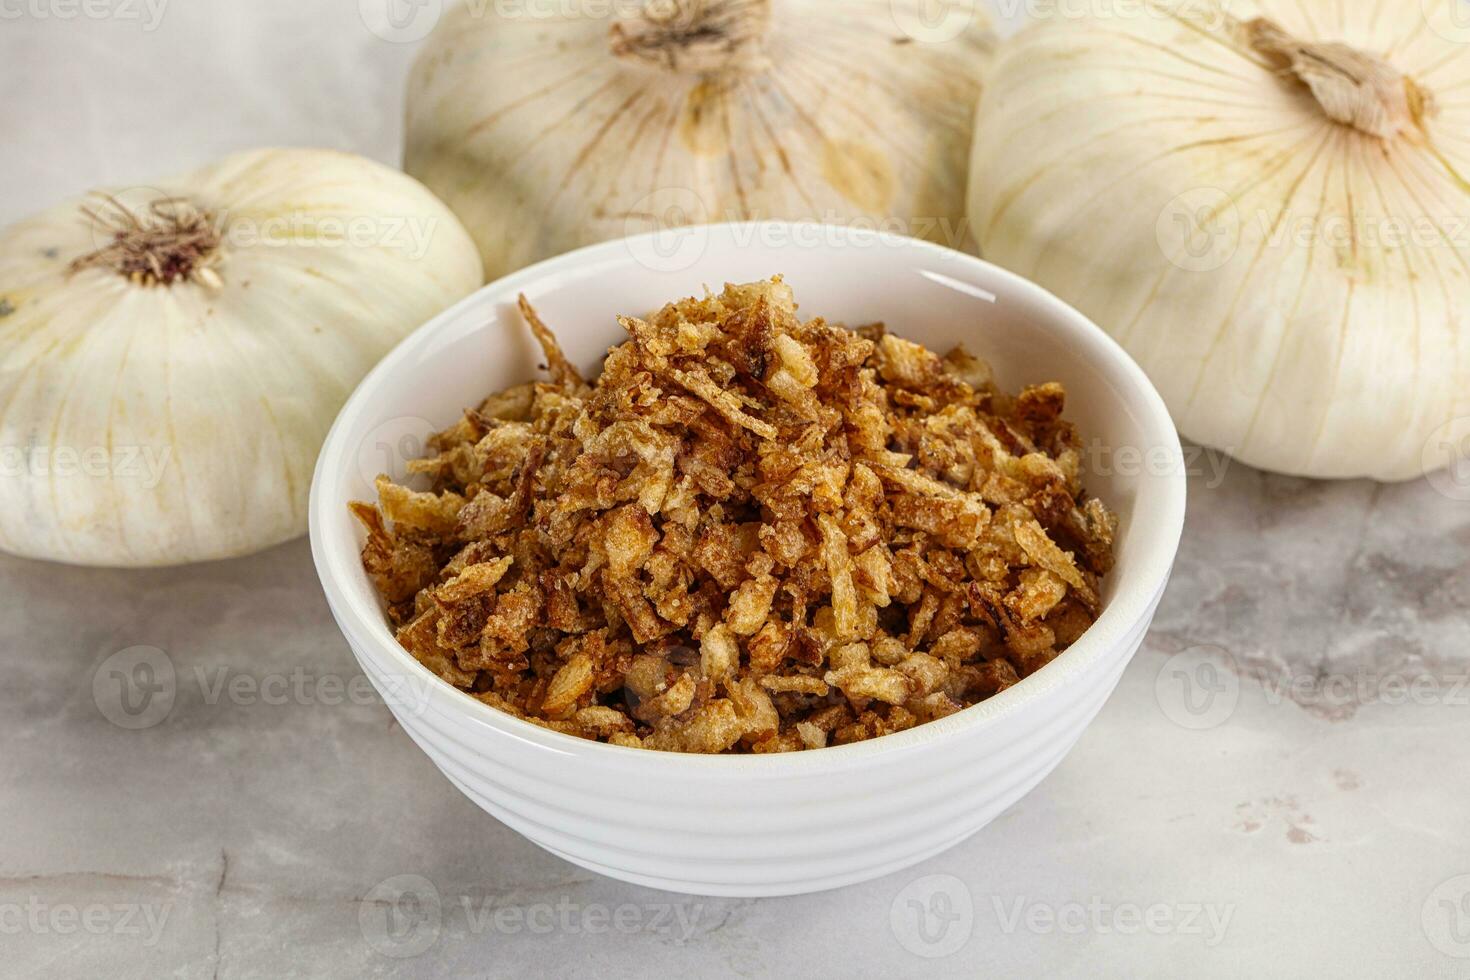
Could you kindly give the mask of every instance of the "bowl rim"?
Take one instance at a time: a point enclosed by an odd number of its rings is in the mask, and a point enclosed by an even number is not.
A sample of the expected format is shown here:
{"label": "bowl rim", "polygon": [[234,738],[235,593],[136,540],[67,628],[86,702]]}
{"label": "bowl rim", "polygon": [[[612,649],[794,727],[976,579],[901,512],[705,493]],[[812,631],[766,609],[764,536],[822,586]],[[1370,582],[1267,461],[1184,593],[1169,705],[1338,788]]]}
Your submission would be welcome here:
{"label": "bowl rim", "polygon": [[[327,508],[346,507],[347,498],[326,492],[347,469],[346,432],[385,380],[413,367],[416,352],[440,331],[457,325],[467,307],[481,306],[492,293],[508,302],[540,281],[554,282],[560,272],[635,255],[640,243],[653,248],[660,230],[586,246],[534,264],[485,285],[445,309],[403,339],[363,378],[343,405],[327,435],[313,475],[308,510],[310,543],[317,574],[339,627],[371,681],[378,680],[360,643],[408,677],[423,681],[422,711],[433,711],[560,755],[593,758],[609,768],[676,768],[692,774],[744,770],[767,776],[791,775],[814,769],[845,769],[871,761],[877,755],[891,756],[952,741],[1013,714],[1099,665],[1151,617],[1167,583],[1183,531],[1187,489],[1186,469],[1177,430],[1162,397],[1142,369],[1111,336],[1073,307],[1026,278],[967,253],[934,243],[880,230],[783,221],[748,221],[693,225],[689,230],[739,243],[759,241],[766,231],[784,230],[783,244],[767,246],[774,252],[799,246],[792,229],[837,232],[853,245],[936,256],[974,272],[1042,308],[1053,327],[1063,328],[1116,386],[1151,443],[1169,454],[1169,464],[1139,478],[1160,487],[1149,521],[1129,532],[1143,537],[1102,614],[1076,642],[1043,669],[990,698],[948,716],[897,733],[846,745],[785,753],[691,754],[619,746],[556,732],[496,709],[451,686],[415,659],[395,641],[376,605],[368,609],[337,582],[343,560],[325,542]],[[346,550],[357,561],[358,547]]]}

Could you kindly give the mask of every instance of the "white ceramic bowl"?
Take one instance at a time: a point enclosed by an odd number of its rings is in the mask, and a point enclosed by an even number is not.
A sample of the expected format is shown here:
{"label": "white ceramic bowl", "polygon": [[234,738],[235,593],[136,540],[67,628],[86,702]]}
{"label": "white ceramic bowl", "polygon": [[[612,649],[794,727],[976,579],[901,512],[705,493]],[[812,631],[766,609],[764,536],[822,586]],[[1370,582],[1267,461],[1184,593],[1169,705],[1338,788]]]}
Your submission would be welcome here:
{"label": "white ceramic bowl", "polygon": [[[1178,439],[1163,402],[1137,365],[1094,324],[1035,285],[970,256],[915,240],[818,226],[769,223],[712,226],[594,246],[542,263],[484,288],[411,335],[366,378],[344,408],[321,452],[310,504],[310,532],[317,569],[334,615],[361,664],[410,736],[457,787],[496,818],[568,861],[613,877],[675,891],[713,895],[760,896],[815,891],[870,879],[910,866],[972,835],[1034,787],[1060,762],[1107,699],[1148,628],[1174,561],[1185,509],[1185,477]],[[439,681],[396,645],[358,558],[362,534],[346,508],[350,499],[373,500],[372,477],[382,470],[400,477],[404,458],[418,453],[427,430],[447,426],[487,393],[533,378],[538,355],[515,311],[516,294],[525,291],[575,362],[591,373],[610,346],[622,339],[614,314],[643,314],[674,298],[777,273],[785,275],[805,313],[855,325],[880,320],[900,334],[942,351],[960,341],[991,360],[1004,386],[1060,379],[1069,391],[1067,411],[1091,442],[1114,451],[1091,453],[1088,486],[1121,515],[1116,569],[1106,582],[1104,611],[1089,632],[1054,662],[1000,695],[940,721],[865,743],[776,756],[686,756],[608,746],[550,732],[494,710]]]}

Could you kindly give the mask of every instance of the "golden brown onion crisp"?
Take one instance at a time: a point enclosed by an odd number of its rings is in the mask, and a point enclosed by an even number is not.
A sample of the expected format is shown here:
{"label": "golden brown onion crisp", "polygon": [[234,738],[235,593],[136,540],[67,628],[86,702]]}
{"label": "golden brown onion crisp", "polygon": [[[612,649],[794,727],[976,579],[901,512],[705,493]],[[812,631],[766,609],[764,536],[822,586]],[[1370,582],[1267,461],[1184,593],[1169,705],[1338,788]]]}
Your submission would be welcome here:
{"label": "golden brown onion crisp", "polygon": [[1066,392],[1054,382],[1006,395],[995,387],[989,365],[960,348],[943,358],[876,325],[853,331],[816,319],[800,321],[790,288],[779,277],[669,304],[646,319],[619,318],[630,339],[611,350],[595,383],[586,383],[524,297],[520,310],[544,352],[550,380],[493,394],[429,443],[433,455],[409,467],[426,486],[417,490],[378,479],[379,504],[351,506],[368,531],[362,555],[401,644],[439,677],[496,708],[567,734],[628,746],[684,752],[766,752],[808,749],[869,739],[940,718],[992,696],[1046,665],[1085,631],[1100,609],[1100,580],[1111,568],[1116,518],[1080,485],[1080,436],[1062,416]]}

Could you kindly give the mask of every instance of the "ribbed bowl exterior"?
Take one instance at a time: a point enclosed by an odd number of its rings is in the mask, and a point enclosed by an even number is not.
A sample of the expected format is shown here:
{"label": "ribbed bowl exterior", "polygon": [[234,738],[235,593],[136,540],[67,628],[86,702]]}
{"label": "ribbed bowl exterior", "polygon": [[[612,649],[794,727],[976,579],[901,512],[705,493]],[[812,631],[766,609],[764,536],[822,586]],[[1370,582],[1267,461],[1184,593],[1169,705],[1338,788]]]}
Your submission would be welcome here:
{"label": "ribbed bowl exterior", "polygon": [[[456,786],[494,817],[569,861],[617,878],[675,891],[712,895],[755,896],[808,892],[866,880],[907,867],[972,835],[1030,790],[1057,766],[1101,708],[1148,628],[1174,561],[1185,512],[1185,465],[1167,408],[1139,367],[1097,326],[1038,287],[975,258],[927,243],[847,229],[818,228],[820,247],[793,225],[757,223],[689,228],[697,247],[686,269],[664,270],[656,234],[595,246],[534,266],[484,288],[410,336],[367,377],[346,404],[320,454],[310,508],[313,553],[328,601],[355,654],[407,733]],[[494,710],[435,678],[395,643],[359,554],[362,532],[348,514],[347,501],[370,499],[383,448],[402,445],[405,433],[443,428],[488,390],[521,382],[536,370],[516,310],[516,296],[525,292],[549,323],[564,325],[563,348],[590,371],[607,353],[609,312],[648,309],[701,282],[748,281],[780,270],[812,310],[846,322],[900,323],[911,338],[939,350],[964,342],[986,352],[999,376],[1032,380],[1039,369],[1067,386],[1068,408],[1100,446],[1131,450],[1148,466],[1127,468],[1103,452],[1088,470],[1088,488],[1116,508],[1122,523],[1099,617],[1080,639],[1047,667],[979,705],[914,729],[858,744],[776,755],[685,756],[619,747],[563,736]]]}
{"label": "ribbed bowl exterior", "polygon": [[1104,657],[1068,677],[1048,695],[942,739],[863,759],[861,764],[762,775],[757,769],[694,772],[667,766],[663,753],[629,751],[611,766],[608,759],[562,752],[482,724],[451,701],[392,698],[401,683],[397,665],[379,657],[371,645],[352,643],[362,668],[383,693],[403,729],[456,786],[491,815],[543,847],[576,864],[616,878],[673,891],[707,895],[748,896],[805,893],[862,881],[903,869],[971,836],[1030,791],[1060,763],[1105,703],[1148,628],[1151,613]]}

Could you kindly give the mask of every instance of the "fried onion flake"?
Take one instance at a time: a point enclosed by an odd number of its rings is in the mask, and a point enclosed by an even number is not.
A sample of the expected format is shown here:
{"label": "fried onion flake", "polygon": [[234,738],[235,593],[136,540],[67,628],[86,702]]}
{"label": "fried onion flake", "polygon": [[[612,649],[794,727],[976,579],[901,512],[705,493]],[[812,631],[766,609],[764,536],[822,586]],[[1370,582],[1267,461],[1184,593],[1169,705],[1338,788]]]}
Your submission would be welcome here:
{"label": "fried onion flake", "polygon": [[854,332],[819,319],[800,320],[791,289],[778,277],[668,304],[647,318],[619,317],[630,339],[610,351],[595,382],[586,382],[524,296],[519,309],[545,356],[548,380],[491,395],[430,442],[431,455],[410,467],[423,485],[415,489],[378,479],[379,503],[351,507],[369,531],[362,555],[402,645],[440,678],[486,703],[553,730],[619,745],[688,752],[791,752],[870,739],[937,719],[986,699],[1043,667],[1083,633],[1098,613],[1101,581],[1111,567],[1117,520],[1080,482],[1080,436],[1062,416],[1066,391],[1053,381],[1009,396],[996,387],[988,364],[961,348],[940,357],[875,325]]}

